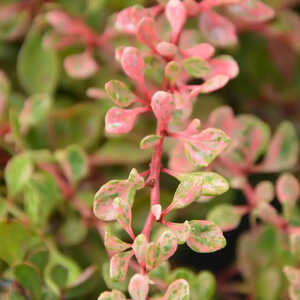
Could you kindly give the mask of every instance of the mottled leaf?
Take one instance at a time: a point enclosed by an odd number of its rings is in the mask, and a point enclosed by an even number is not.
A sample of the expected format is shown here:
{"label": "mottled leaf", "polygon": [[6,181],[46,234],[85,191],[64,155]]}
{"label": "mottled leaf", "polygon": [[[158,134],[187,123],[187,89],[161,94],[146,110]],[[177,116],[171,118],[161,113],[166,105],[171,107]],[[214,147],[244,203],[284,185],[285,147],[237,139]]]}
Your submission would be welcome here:
{"label": "mottled leaf", "polygon": [[106,248],[106,249],[110,255],[114,255],[125,250],[126,250],[131,247],[131,245],[127,243],[124,242],[117,237],[115,236],[107,230],[105,232],[104,244]]}
{"label": "mottled leaf", "polygon": [[168,79],[171,84],[174,84],[180,76],[182,71],[181,67],[179,63],[175,61],[172,61],[168,63],[165,68],[165,75],[167,79]]}
{"label": "mottled leaf", "polygon": [[137,37],[141,43],[148,45],[149,48],[155,49],[155,45],[159,42],[159,39],[158,34],[156,28],[156,24],[153,18],[149,17],[145,17],[138,23],[137,32]]}
{"label": "mottled leaf", "polygon": [[140,274],[135,274],[131,279],[128,288],[129,293],[132,298],[132,300],[146,300],[148,295],[149,289],[149,282],[148,278]]}
{"label": "mottled leaf", "polygon": [[165,300],[185,300],[189,299],[190,295],[190,289],[189,285],[187,281],[183,279],[179,279],[170,284],[165,294],[162,299]]}
{"label": "mottled leaf", "polygon": [[180,223],[166,222],[165,224],[176,236],[178,244],[184,244],[186,241],[190,233],[191,228],[189,222],[187,221],[183,222],[185,223]]}
{"label": "mottled leaf", "polygon": [[123,82],[116,80],[111,80],[105,84],[105,89],[107,93],[116,105],[123,107],[127,107],[128,106],[134,102],[135,96],[130,90]]}
{"label": "mottled leaf", "polygon": [[141,265],[144,264],[145,260],[145,256],[146,250],[148,243],[146,238],[143,234],[139,234],[135,239],[133,244],[132,245],[136,258]]}
{"label": "mottled leaf", "polygon": [[278,179],[276,183],[276,193],[279,201],[283,204],[288,204],[292,206],[294,206],[300,194],[300,185],[296,177],[290,173],[283,173]]}
{"label": "mottled leaf", "polygon": [[190,57],[192,58],[188,58],[184,59],[182,63],[185,70],[188,74],[196,78],[202,78],[207,76],[210,72],[210,67],[208,63],[204,60],[198,57]]}
{"label": "mottled leaf", "polygon": [[126,300],[126,298],[123,293],[117,290],[112,290],[114,291],[108,292],[107,291],[102,293],[101,294],[98,298],[98,300]]}
{"label": "mottled leaf", "polygon": [[152,96],[151,105],[153,112],[158,120],[164,124],[168,124],[167,123],[170,119],[175,108],[175,104],[174,99],[172,94],[162,91],[158,91]]}
{"label": "mottled leaf", "polygon": [[121,252],[116,254],[111,258],[110,263],[110,276],[112,280],[119,281],[123,281],[125,278],[127,273],[128,267],[130,260],[133,255],[133,251],[131,250],[132,251]]}

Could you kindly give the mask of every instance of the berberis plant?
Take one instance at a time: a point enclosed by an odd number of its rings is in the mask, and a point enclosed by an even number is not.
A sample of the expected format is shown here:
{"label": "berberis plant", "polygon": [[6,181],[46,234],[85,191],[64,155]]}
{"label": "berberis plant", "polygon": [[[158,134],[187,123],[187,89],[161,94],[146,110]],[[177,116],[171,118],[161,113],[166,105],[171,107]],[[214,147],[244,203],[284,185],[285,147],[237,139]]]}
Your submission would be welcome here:
{"label": "berberis plant", "polygon": [[[155,1],[57,0],[5,0],[0,6],[0,108],[1,163],[4,169],[0,203],[0,298],[15,300],[97,299],[102,300],[173,300],[256,299],[263,300],[300,299],[300,224],[298,166],[298,137],[293,122],[281,120],[287,116],[296,120],[298,104],[295,100],[299,94],[299,56],[299,18],[295,1],[223,0],[163,0]],[[253,108],[236,105],[240,97],[248,98],[247,103],[252,103],[256,113],[278,127],[272,135],[270,126],[258,116],[249,113]],[[273,105],[272,113],[266,112],[254,101],[265,99]],[[242,113],[235,116],[232,106]]]}

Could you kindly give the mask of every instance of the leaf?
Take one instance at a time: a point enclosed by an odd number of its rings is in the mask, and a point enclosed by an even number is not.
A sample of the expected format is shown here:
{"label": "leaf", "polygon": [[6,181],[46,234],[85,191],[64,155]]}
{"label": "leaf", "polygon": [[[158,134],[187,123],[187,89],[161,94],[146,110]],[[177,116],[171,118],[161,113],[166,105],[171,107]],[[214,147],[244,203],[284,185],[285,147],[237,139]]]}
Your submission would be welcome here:
{"label": "leaf", "polygon": [[152,96],[151,105],[154,114],[158,120],[160,122],[163,124],[167,124],[170,119],[175,108],[175,104],[174,99],[172,94],[162,91],[158,91]]}
{"label": "leaf", "polygon": [[237,207],[229,204],[222,204],[216,206],[211,210],[209,212],[207,216],[207,219],[215,224],[223,231],[230,231],[234,229],[239,225],[241,218],[241,214],[238,212]]}
{"label": "leaf", "polygon": [[229,55],[221,55],[210,60],[209,62],[210,68],[210,72],[207,78],[213,78],[218,75],[222,75],[226,76],[230,79],[236,78],[239,73],[239,67],[236,61]]}
{"label": "leaf", "polygon": [[126,300],[126,298],[123,294],[123,293],[117,290],[113,290],[112,292],[105,292],[101,293],[101,294],[98,298],[98,300]]}
{"label": "leaf", "polygon": [[111,256],[115,255],[115,254],[126,250],[131,247],[131,245],[127,243],[124,242],[117,237],[110,233],[109,230],[106,230],[105,233],[104,244],[106,249]]}
{"label": "leaf", "polygon": [[211,44],[221,47],[225,47],[235,45],[238,41],[236,32],[234,24],[232,23],[226,18],[210,10],[208,10],[201,13],[199,21],[199,26],[201,31],[205,36]]}
{"label": "leaf", "polygon": [[40,299],[41,293],[42,282],[40,276],[38,272],[33,266],[29,264],[24,263],[22,264],[16,265],[14,268],[14,272],[17,282],[24,288],[29,291],[29,292],[32,297],[32,299]]}
{"label": "leaf", "polygon": [[106,113],[105,122],[105,129],[107,133],[112,134],[124,134],[130,132],[134,126],[138,113],[137,109],[125,109],[114,107],[113,107]]}
{"label": "leaf", "polygon": [[179,78],[181,74],[182,69],[179,63],[175,61],[172,61],[168,63],[165,68],[165,75],[169,82],[173,85]]}
{"label": "leaf", "polygon": [[259,170],[266,172],[276,172],[291,168],[294,166],[297,161],[298,157],[299,148],[297,134],[293,125],[291,122],[285,121],[280,124],[273,137],[269,146],[268,151],[264,160],[260,166],[259,165]]}
{"label": "leaf", "polygon": [[8,163],[5,169],[5,178],[9,193],[11,196],[15,196],[17,194],[22,191],[26,184],[29,180],[32,174],[33,170],[33,166],[31,158],[29,154],[27,153],[23,153],[13,157]]}
{"label": "leaf", "polygon": [[133,47],[126,47],[123,51],[121,58],[121,64],[123,69],[127,76],[128,76],[133,80],[140,84],[144,82],[144,73],[145,65],[143,57],[139,50]]}
{"label": "leaf", "polygon": [[256,185],[255,190],[255,198],[260,202],[270,202],[273,200],[274,196],[274,187],[272,182],[268,181],[261,181],[260,183]]}
{"label": "leaf", "polygon": [[180,223],[166,222],[166,224],[165,224],[176,236],[178,244],[184,244],[189,236],[191,228],[189,222],[187,221],[183,222],[185,223]]}
{"label": "leaf", "polygon": [[90,77],[94,75],[98,70],[98,66],[96,62],[90,53],[87,52],[83,52],[83,53],[71,55],[65,58],[64,63],[64,67],[67,74],[71,77],[77,79],[85,79]]}
{"label": "leaf", "polygon": [[209,221],[203,220],[194,220],[189,222],[191,228],[191,232],[189,237],[187,240],[187,244],[190,248],[196,252],[201,253],[207,253],[214,252],[223,248],[226,246],[226,241],[221,230],[213,223]]}
{"label": "leaf", "polygon": [[145,235],[141,234],[139,234],[135,239],[133,244],[132,245],[136,258],[140,265],[143,265],[145,261],[145,257],[146,249],[148,245],[147,239],[146,239]]}
{"label": "leaf", "polygon": [[192,58],[188,58],[184,59],[182,63],[185,70],[188,74],[196,78],[202,78],[207,76],[210,72],[210,67],[208,63],[204,60],[198,57],[190,57]]}
{"label": "leaf", "polygon": [[230,139],[222,130],[211,128],[207,128],[198,134],[190,136],[185,142],[185,153],[189,161],[195,165],[199,167],[205,167],[209,165],[215,158],[223,152],[230,143]]}
{"label": "leaf", "polygon": [[131,279],[128,288],[129,293],[132,298],[132,300],[146,300],[148,295],[149,289],[149,285],[148,278],[140,274],[135,274]]}
{"label": "leaf", "polygon": [[159,39],[158,34],[156,28],[156,24],[153,18],[147,17],[143,17],[143,19],[138,23],[137,32],[137,37],[140,42],[144,44],[153,49],[155,49],[155,45],[159,42]]}
{"label": "leaf", "polygon": [[22,128],[24,131],[33,126],[36,126],[41,124],[47,120],[48,115],[49,115],[52,104],[52,100],[50,96],[46,94],[36,94],[28,99],[25,104],[22,112],[20,116],[20,121]]}
{"label": "leaf", "polygon": [[226,6],[229,13],[233,16],[246,22],[264,22],[269,20],[273,18],[274,16],[274,10],[262,2],[257,0],[254,0],[250,1],[241,1],[237,3],[230,5]]}
{"label": "leaf", "polygon": [[125,231],[132,237],[134,236],[133,232],[131,227],[132,221],[131,201],[128,201],[127,198],[122,198],[118,197],[113,200],[113,208],[115,212],[116,219]]}
{"label": "leaf", "polygon": [[149,135],[147,136],[146,136],[142,139],[140,143],[140,147],[142,150],[150,148],[155,146],[161,138],[160,136],[156,135]]}
{"label": "leaf", "polygon": [[298,257],[300,253],[300,234],[296,233],[293,233],[289,235],[289,240],[290,250],[292,253]]}
{"label": "leaf", "polygon": [[207,43],[201,43],[194,46],[181,50],[183,55],[186,57],[195,57],[199,58],[204,61],[210,58],[214,55],[215,51],[215,48],[211,45]]}
{"label": "leaf", "polygon": [[0,249],[0,256],[1,260],[5,261],[8,265],[20,263],[24,257],[26,252],[38,242],[36,235],[27,228],[19,223],[15,222],[8,222],[10,223],[0,222],[0,234],[1,238]]}
{"label": "leaf", "polygon": [[300,194],[300,185],[296,177],[290,173],[283,173],[278,179],[276,183],[276,193],[279,201],[283,204],[288,204],[294,207]]}
{"label": "leaf", "polygon": [[158,240],[154,243],[152,243],[148,244],[146,251],[146,261],[147,267],[149,270],[154,268],[170,257],[176,252],[177,246],[177,239],[175,235],[172,231],[167,230],[163,232],[163,233]]}
{"label": "leaf", "polygon": [[52,94],[56,88],[59,73],[58,66],[58,61],[56,53],[52,48],[46,48],[43,42],[43,36],[41,31],[37,27],[33,27],[27,36],[23,44],[17,60],[17,73],[21,84],[26,91],[30,94],[43,93]]}
{"label": "leaf", "polygon": [[24,208],[32,223],[36,225],[42,226],[46,224],[48,220],[55,208],[58,204],[61,198],[61,194],[59,188],[51,175],[43,172],[39,172],[30,177],[30,178],[24,189]]}
{"label": "leaf", "polygon": [[147,10],[142,7],[142,6],[137,5],[126,8],[119,13],[118,13],[115,25],[117,29],[123,32],[131,34],[136,34],[137,30],[137,27],[139,23],[142,19],[143,17],[147,16]]}
{"label": "leaf", "polygon": [[170,285],[169,286],[165,294],[162,299],[165,300],[184,300],[189,299],[190,295],[190,290],[189,285],[187,281],[183,279],[179,279],[175,281]]}
{"label": "leaf", "polygon": [[211,272],[207,271],[201,271],[198,275],[197,277],[198,297],[209,300],[210,300],[211,298],[212,300],[216,290],[216,280],[214,276]]}
{"label": "leaf", "polygon": [[[102,273],[102,277],[106,285],[109,289],[114,289],[119,290],[123,292],[127,292],[128,288],[129,280],[128,281],[126,277],[126,280],[122,281],[115,281],[111,279],[110,274],[110,263],[108,262],[103,264]],[[98,284],[99,282],[99,277],[98,279]]]}
{"label": "leaf", "polygon": [[132,251],[121,252],[116,254],[111,258],[110,263],[110,276],[112,280],[121,281],[125,279],[127,272],[129,263],[133,255],[133,251],[131,250]]}
{"label": "leaf", "polygon": [[136,97],[124,83],[120,81],[116,80],[111,80],[105,84],[105,89],[107,93],[115,104],[121,107],[126,107],[133,103]]}
{"label": "leaf", "polygon": [[59,151],[56,153],[56,157],[58,160],[66,176],[71,183],[76,184],[85,177],[87,176],[88,172],[88,163],[87,156],[84,150],[78,145],[71,145],[66,148],[66,149]]}
{"label": "leaf", "polygon": [[163,41],[163,42],[158,43],[156,47],[156,50],[160,55],[170,59],[171,58],[173,58],[178,52],[178,47],[172,43],[166,42]]}
{"label": "leaf", "polygon": [[129,176],[128,177],[128,182],[132,184],[133,187],[137,190],[142,189],[144,186],[144,178],[139,174],[135,168],[133,168],[130,172]]}
{"label": "leaf", "polygon": [[187,13],[184,5],[181,1],[177,0],[169,0],[167,4],[165,10],[165,14],[168,21],[171,26],[172,30],[172,43],[176,44],[178,42],[179,36],[183,28],[186,21],[187,15]]}
{"label": "leaf", "polygon": [[130,183],[126,180],[111,180],[101,187],[95,196],[94,203],[94,214],[100,219],[104,221],[111,221],[116,219],[116,213],[113,206],[114,199],[118,198],[122,198],[127,199],[131,203],[133,202],[132,187]]}

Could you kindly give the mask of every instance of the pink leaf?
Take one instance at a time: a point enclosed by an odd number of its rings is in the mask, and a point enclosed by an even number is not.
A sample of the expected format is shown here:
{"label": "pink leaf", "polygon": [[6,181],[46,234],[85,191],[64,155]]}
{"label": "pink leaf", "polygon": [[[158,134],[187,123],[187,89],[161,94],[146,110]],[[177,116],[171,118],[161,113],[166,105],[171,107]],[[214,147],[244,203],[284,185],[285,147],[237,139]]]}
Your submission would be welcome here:
{"label": "pink leaf", "polygon": [[124,242],[112,234],[111,234],[107,229],[105,233],[104,244],[106,248],[106,249],[110,255],[114,255],[117,253],[122,252],[125,250],[126,250],[131,247],[131,245],[127,243]]}
{"label": "pink leaf", "polygon": [[125,9],[118,13],[117,17],[116,24],[115,23],[117,29],[123,32],[131,34],[135,34],[137,31],[137,27],[142,18],[148,15],[147,9],[144,9],[143,7],[136,5],[137,6],[132,6]]}
{"label": "pink leaf", "polygon": [[166,16],[166,17],[171,26],[172,30],[172,42],[176,44],[178,40],[179,36],[186,21],[186,10],[184,4],[179,0],[171,0],[167,3],[165,12]]}
{"label": "pink leaf", "polygon": [[132,300],[146,300],[148,295],[149,289],[149,283],[148,278],[140,274],[135,274],[131,279],[129,283],[128,289],[129,293],[132,298]]}
{"label": "pink leaf", "polygon": [[226,241],[221,230],[213,223],[209,221],[203,220],[194,220],[189,222],[191,227],[191,232],[189,237],[187,240],[187,244],[190,248],[196,252],[201,253],[207,253],[214,252],[225,247],[226,245]]}
{"label": "pink leaf", "polygon": [[207,43],[201,43],[197,45],[186,49],[182,50],[182,54],[186,57],[198,57],[202,59],[206,60],[213,56],[215,51],[215,48],[209,44]]}
{"label": "pink leaf", "polygon": [[239,73],[239,69],[238,65],[234,59],[231,56],[227,55],[223,55],[209,61],[209,63],[211,67],[211,71],[209,75],[208,76],[209,79],[218,75],[223,75],[228,77],[231,79],[235,78],[238,74]]}
{"label": "pink leaf", "polygon": [[144,80],[144,70],[145,66],[143,57],[137,49],[133,47],[125,47],[123,51],[121,59],[121,64],[124,71],[130,78],[139,83],[142,83]]}
{"label": "pink leaf", "polygon": [[59,32],[62,33],[72,33],[73,31],[72,27],[73,23],[73,22],[72,18],[62,11],[56,10],[52,10],[46,14],[46,18],[47,20],[51,25],[54,28]]}
{"label": "pink leaf", "polygon": [[199,94],[202,93],[207,94],[205,93],[210,93],[222,88],[228,83],[229,79],[229,77],[224,75],[217,75],[213,77],[212,77],[207,80],[202,84],[197,86],[190,86],[192,90],[190,94],[191,99],[192,98],[195,97]]}
{"label": "pink leaf", "polygon": [[240,2],[242,0],[202,0],[198,5],[198,10],[203,11],[209,10],[210,9],[216,6],[232,4]]}
{"label": "pink leaf", "polygon": [[213,128],[208,128],[197,134],[192,136],[186,140],[185,145],[185,152],[189,161],[195,165],[201,167],[205,167],[209,165],[214,159],[224,151],[229,144],[230,138],[221,130]]}
{"label": "pink leaf", "polygon": [[173,95],[169,93],[162,91],[158,91],[152,96],[151,105],[153,112],[158,120],[164,124],[167,124],[170,119],[175,108],[175,105]]}
{"label": "pink leaf", "polygon": [[165,294],[162,299],[163,300],[185,300],[190,298],[190,288],[188,282],[184,279],[179,279],[170,284]]}
{"label": "pink leaf", "polygon": [[137,32],[137,36],[140,42],[147,45],[149,47],[153,49],[155,49],[155,45],[159,42],[159,38],[155,27],[156,23],[154,22],[153,18],[148,17],[144,17],[139,23],[138,25]]}
{"label": "pink leaf", "polygon": [[140,265],[144,265],[145,261],[145,255],[148,244],[146,237],[142,234],[141,234],[136,237],[132,246],[133,249],[135,254],[136,258]]}
{"label": "pink leaf", "polygon": [[118,281],[122,281],[125,279],[130,261],[133,255],[133,250],[129,251],[118,253],[113,256],[110,261],[110,276],[112,280]]}
{"label": "pink leaf", "polygon": [[279,178],[276,183],[276,191],[278,199],[283,205],[285,203],[294,206],[300,194],[300,186],[298,181],[296,177],[293,175],[289,173],[283,173]]}
{"label": "pink leaf", "polygon": [[105,128],[107,133],[112,134],[124,134],[130,132],[134,126],[138,113],[139,112],[135,109],[125,109],[114,107],[113,107],[106,113],[105,122]]}
{"label": "pink leaf", "polygon": [[274,196],[274,186],[272,182],[268,181],[264,180],[266,181],[261,181],[260,183],[256,185],[255,190],[255,198],[256,198],[258,202],[270,202],[273,200]]}
{"label": "pink leaf", "polygon": [[177,46],[171,43],[165,42],[160,42],[156,47],[156,51],[161,55],[165,57],[172,58],[177,54],[178,50]]}
{"label": "pink leaf", "polygon": [[116,197],[123,197],[127,198],[129,194],[131,186],[126,180],[112,180],[107,183],[101,187],[95,196],[93,210],[94,208],[94,214],[100,219],[104,221],[110,221],[115,220],[116,216],[115,211],[113,208],[113,202]]}
{"label": "pink leaf", "polygon": [[237,43],[237,36],[235,31],[235,27],[229,20],[222,16],[212,11],[209,10],[202,13],[200,17],[199,22],[200,29],[204,34],[209,41],[211,43],[217,46],[224,47],[234,45]]}
{"label": "pink leaf", "polygon": [[176,235],[178,244],[184,244],[186,241],[190,233],[191,228],[188,221],[183,222],[185,223],[180,223],[166,222],[165,225]]}
{"label": "pink leaf", "polygon": [[187,127],[182,133],[183,134],[186,136],[190,136],[193,135],[198,134],[201,128],[201,121],[198,119],[193,119],[189,124]]}
{"label": "pink leaf", "polygon": [[64,62],[64,66],[66,71],[69,76],[78,79],[84,79],[89,77],[93,75],[97,72],[98,68],[98,66],[91,54],[84,52],[84,53],[72,55],[65,58]]}
{"label": "pink leaf", "polygon": [[274,10],[262,2],[261,1],[253,0],[243,0],[235,4],[229,5],[227,8],[229,13],[233,16],[246,22],[264,22],[273,18],[274,16]]}

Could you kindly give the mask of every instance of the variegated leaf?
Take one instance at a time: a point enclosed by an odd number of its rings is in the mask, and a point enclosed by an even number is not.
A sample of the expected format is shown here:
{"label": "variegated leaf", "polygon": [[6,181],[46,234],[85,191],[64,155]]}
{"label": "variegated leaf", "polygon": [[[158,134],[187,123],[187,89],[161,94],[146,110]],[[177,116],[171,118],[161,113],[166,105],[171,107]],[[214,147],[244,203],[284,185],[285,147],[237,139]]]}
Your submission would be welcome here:
{"label": "variegated leaf", "polygon": [[140,148],[144,150],[144,149],[148,149],[149,148],[154,147],[161,138],[160,136],[156,135],[147,135],[149,136],[145,136],[141,141],[140,144]]}
{"label": "variegated leaf", "polygon": [[226,246],[226,241],[221,230],[213,223],[209,221],[203,220],[194,220],[189,222],[191,229],[190,235],[187,240],[187,244],[190,248],[196,252],[201,253],[207,253],[214,252],[223,248]]}
{"label": "variegated leaf", "polygon": [[278,179],[276,183],[276,193],[279,201],[283,204],[288,204],[292,206],[294,206],[300,194],[300,185],[296,177],[290,173],[283,173]]}
{"label": "variegated leaf", "polygon": [[170,119],[175,108],[175,104],[173,95],[169,93],[162,91],[158,91],[152,96],[151,105],[153,112],[158,120],[164,124],[166,124]]}
{"label": "variegated leaf", "polygon": [[107,291],[102,293],[98,298],[98,300],[126,300],[126,298],[123,293],[117,290],[114,290],[110,292]]}
{"label": "variegated leaf", "polygon": [[132,298],[132,300],[146,300],[148,295],[149,289],[149,282],[148,278],[140,274],[135,274],[131,279],[129,283],[128,289],[129,293]]}
{"label": "variegated leaf", "polygon": [[133,187],[137,190],[142,189],[144,186],[144,178],[139,174],[135,168],[133,168],[130,173],[128,178],[128,182],[132,184]]}
{"label": "variegated leaf", "polygon": [[105,84],[105,89],[107,93],[116,105],[123,107],[127,107],[128,106],[134,102],[135,96],[130,90],[123,82],[116,80],[111,80]]}
{"label": "variegated leaf", "polygon": [[133,255],[133,251],[131,249],[130,251],[122,252],[116,254],[111,258],[110,263],[110,276],[112,280],[118,281],[122,281],[125,279],[127,272],[130,260],[131,259]]}
{"label": "variegated leaf", "polygon": [[139,234],[135,239],[133,244],[132,245],[137,261],[142,265],[145,263],[145,255],[148,244],[146,237],[142,234]]}
{"label": "variegated leaf", "polygon": [[197,57],[203,60],[206,60],[213,56],[215,52],[215,48],[211,45],[207,43],[201,43],[191,47],[182,50],[182,54],[186,57]]}
{"label": "variegated leaf", "polygon": [[192,58],[188,58],[184,59],[182,63],[184,68],[187,73],[193,77],[198,78],[203,78],[207,76],[208,76],[211,71],[210,66],[206,61],[198,57],[190,57]]}
{"label": "variegated leaf", "polygon": [[165,294],[162,299],[165,300],[188,300],[190,296],[190,288],[188,282],[184,279],[179,279],[170,284]]}
{"label": "variegated leaf", "polygon": [[104,244],[106,248],[106,249],[110,255],[115,255],[115,254],[126,250],[131,247],[131,245],[127,243],[124,242],[117,237],[110,233],[109,230],[106,230],[105,233]]}
{"label": "variegated leaf", "polygon": [[274,196],[274,186],[272,182],[268,181],[261,181],[260,183],[256,185],[255,190],[255,198],[256,198],[258,202],[270,202],[273,200]]}
{"label": "variegated leaf", "polygon": [[188,221],[183,222],[185,223],[180,223],[166,222],[165,224],[176,236],[178,244],[184,244],[189,236],[191,229],[191,227]]}
{"label": "variegated leaf", "polygon": [[156,44],[159,43],[159,39],[158,34],[156,28],[156,24],[153,18],[149,17],[145,17],[138,23],[137,32],[137,36],[140,42],[147,45],[150,48],[155,49]]}

